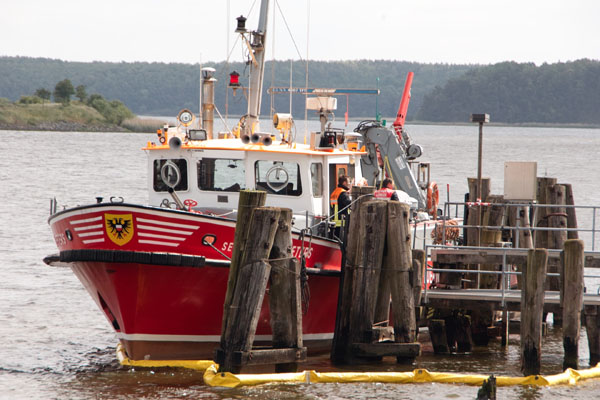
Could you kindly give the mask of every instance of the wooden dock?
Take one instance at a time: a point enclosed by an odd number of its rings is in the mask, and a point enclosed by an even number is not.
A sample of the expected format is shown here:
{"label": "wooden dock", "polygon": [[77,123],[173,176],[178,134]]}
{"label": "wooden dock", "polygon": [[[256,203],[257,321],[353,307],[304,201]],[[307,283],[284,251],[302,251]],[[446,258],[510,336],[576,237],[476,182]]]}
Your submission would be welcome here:
{"label": "wooden dock", "polygon": [[[460,330],[454,327],[471,326],[473,317],[496,311],[503,311],[502,343],[506,346],[508,334],[508,311],[517,311],[521,313],[521,335],[522,369],[525,374],[538,374],[540,369],[541,339],[541,326],[546,313],[553,313],[555,324],[563,327],[563,342],[565,353],[563,368],[578,366],[578,340],[583,314],[587,330],[591,366],[600,360],[600,293],[585,293],[584,270],[600,268],[600,253],[583,251],[583,240],[569,239],[564,242],[564,250],[487,247],[433,246],[429,248],[433,265],[433,271],[440,274],[440,280],[445,280],[444,288],[424,289],[421,303],[434,309],[450,310],[457,315],[449,316],[447,312],[442,312],[428,322],[435,353],[447,353],[453,345],[469,349],[471,339],[463,340],[466,344],[460,342]],[[484,274],[494,278],[496,288],[464,288],[463,278],[470,274]],[[474,270],[465,266],[474,264],[492,266],[489,268]],[[551,290],[550,280],[555,280],[559,290]],[[470,318],[465,318],[465,314],[460,314],[460,310],[469,310]],[[516,274],[519,278],[518,286],[513,278]],[[550,265],[555,272],[548,273]],[[448,333],[448,329],[456,331]]]}

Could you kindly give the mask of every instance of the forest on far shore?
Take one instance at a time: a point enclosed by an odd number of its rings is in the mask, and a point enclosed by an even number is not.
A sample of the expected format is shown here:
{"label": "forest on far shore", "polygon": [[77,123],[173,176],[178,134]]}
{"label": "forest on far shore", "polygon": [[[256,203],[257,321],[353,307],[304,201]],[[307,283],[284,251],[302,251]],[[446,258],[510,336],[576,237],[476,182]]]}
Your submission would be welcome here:
{"label": "forest on far shore", "polygon": [[[492,65],[470,65],[424,64],[400,61],[370,60],[323,62],[317,61],[310,62],[308,68],[308,86],[315,88],[380,88],[380,96],[359,95],[338,97],[338,118],[342,118],[347,109],[350,118],[375,118],[376,112],[386,118],[394,118],[400,101],[407,73],[415,72],[407,120],[427,122],[468,122],[471,113],[489,113],[492,122],[512,124],[600,124],[600,61],[583,59],[571,62],[537,65],[530,63],[505,62]],[[198,112],[199,91],[199,65],[135,62],[131,63],[83,62],[68,62],[54,59],[19,57],[0,57],[0,97],[13,102],[24,96],[33,96],[38,89],[52,90],[58,81],[69,79],[75,85],[83,85],[89,93],[95,93],[108,99],[117,99],[137,115],[173,116],[184,107]],[[290,112],[290,99],[288,94],[269,95],[265,92],[272,86],[290,86],[290,74],[293,87],[305,87],[306,66],[302,61],[268,61],[266,65],[262,114],[269,115],[271,105],[275,112]],[[227,88],[230,73],[236,70],[240,75],[240,84],[247,85],[248,66],[244,63],[204,63],[216,69],[217,86],[215,91],[216,107],[222,115],[238,116],[246,113],[246,101],[242,90],[233,91]],[[291,102],[293,116],[298,119],[304,118],[304,95],[294,95]],[[309,111],[308,118],[315,118],[314,111]]]}

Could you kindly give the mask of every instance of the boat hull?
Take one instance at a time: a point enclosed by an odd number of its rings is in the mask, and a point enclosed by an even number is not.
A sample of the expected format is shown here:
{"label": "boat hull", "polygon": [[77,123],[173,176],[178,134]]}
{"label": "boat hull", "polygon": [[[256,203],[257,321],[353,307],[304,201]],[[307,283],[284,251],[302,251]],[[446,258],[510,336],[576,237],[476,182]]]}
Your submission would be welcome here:
{"label": "boat hull", "polygon": [[[219,252],[230,256],[233,246],[235,223],[225,219],[188,212],[133,205],[107,203],[81,207],[55,214],[49,221],[63,262],[67,262],[114,328],[129,357],[133,359],[211,359],[220,339],[223,306],[227,283],[228,271],[227,260]],[[305,251],[307,267],[312,268],[309,277],[310,302],[303,320],[304,343],[311,353],[329,350],[334,330],[341,252],[335,243],[322,239],[313,239],[312,243],[305,242],[305,247],[295,236],[293,252],[296,257]],[[256,333],[256,344],[267,343],[270,339],[268,293],[264,300]],[[215,235],[214,248],[201,244],[205,234]],[[212,265],[201,262],[203,257],[217,261]]]}

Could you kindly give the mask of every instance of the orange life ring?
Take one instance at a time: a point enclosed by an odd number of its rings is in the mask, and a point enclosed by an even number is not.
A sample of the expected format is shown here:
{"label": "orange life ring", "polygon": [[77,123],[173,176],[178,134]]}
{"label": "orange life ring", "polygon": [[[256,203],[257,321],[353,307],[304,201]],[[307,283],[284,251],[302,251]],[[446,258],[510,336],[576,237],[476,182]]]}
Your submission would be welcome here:
{"label": "orange life ring", "polygon": [[431,182],[427,188],[427,210],[430,215],[437,216],[437,210],[439,203],[439,192],[437,184],[435,182]]}

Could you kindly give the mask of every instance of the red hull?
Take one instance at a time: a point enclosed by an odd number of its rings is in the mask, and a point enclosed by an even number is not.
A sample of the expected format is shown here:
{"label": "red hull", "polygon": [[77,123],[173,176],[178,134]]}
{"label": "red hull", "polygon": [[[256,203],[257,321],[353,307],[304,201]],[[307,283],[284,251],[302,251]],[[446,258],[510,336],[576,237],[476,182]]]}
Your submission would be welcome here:
{"label": "red hull", "polygon": [[[214,245],[229,257],[233,247],[234,221],[181,211],[121,204],[99,204],[66,211],[54,215],[49,220],[61,257],[68,255],[70,264],[74,272],[114,327],[130,358],[135,359],[195,359],[212,358],[213,351],[219,341],[223,306],[227,283],[228,268],[213,266],[198,267],[181,261],[177,255],[202,256],[208,259],[226,260],[219,252],[202,244],[202,237],[206,234],[215,235],[217,239]],[[330,273],[309,275],[310,305],[307,314],[303,316],[304,342],[311,352],[328,350],[333,334],[339,282],[334,271],[338,271],[342,256],[336,243],[322,239],[313,239],[311,247],[305,242],[307,267]],[[256,342],[270,340],[268,301],[266,296],[256,334]],[[298,238],[294,238],[294,255],[299,257],[302,247]],[[149,257],[150,253],[161,257]],[[162,264],[161,259],[170,261]]]}

